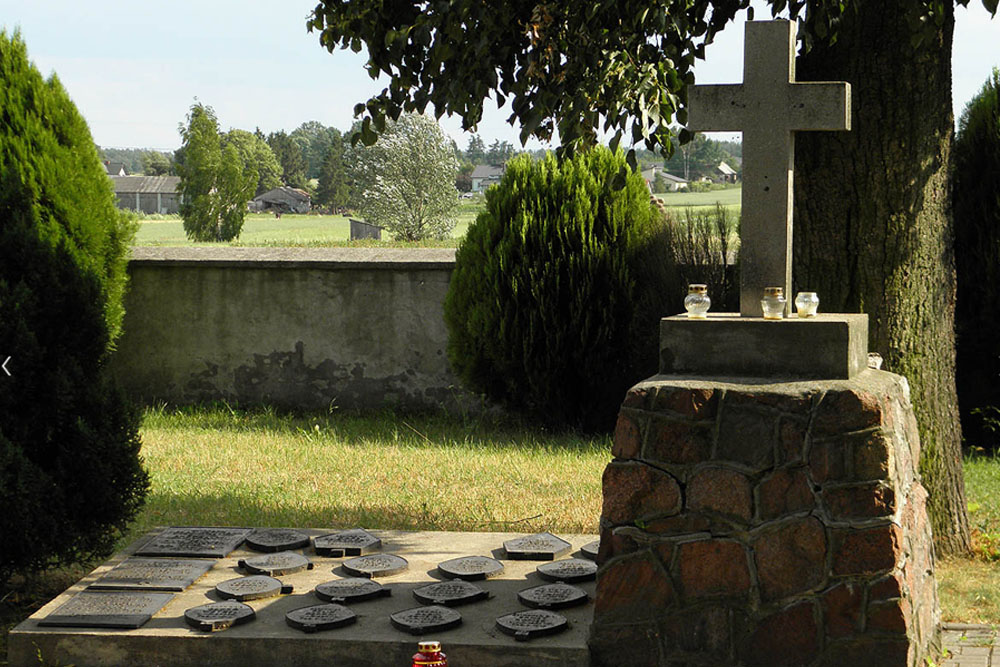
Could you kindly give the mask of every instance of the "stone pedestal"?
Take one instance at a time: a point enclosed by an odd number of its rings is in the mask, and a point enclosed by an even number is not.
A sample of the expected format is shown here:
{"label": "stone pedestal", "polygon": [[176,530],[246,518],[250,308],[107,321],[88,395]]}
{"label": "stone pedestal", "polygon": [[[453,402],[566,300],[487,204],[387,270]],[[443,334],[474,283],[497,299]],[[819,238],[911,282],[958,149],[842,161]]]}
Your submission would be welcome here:
{"label": "stone pedestal", "polygon": [[684,315],[662,318],[660,328],[660,356],[659,373],[664,374],[714,378],[719,377],[821,379],[850,379],[867,368],[868,317],[863,314],[822,314],[809,318],[794,317],[772,321],[761,318],[742,317],[736,313],[710,313],[705,320],[691,319]]}
{"label": "stone pedestal", "polygon": [[926,493],[918,477],[919,441],[905,378],[867,369],[851,379],[757,384],[684,379],[676,376],[656,376],[631,388],[622,405],[614,439],[613,459],[603,475],[604,497],[595,616],[589,641],[594,665],[914,666],[937,650],[939,618],[931,536],[926,513]]}

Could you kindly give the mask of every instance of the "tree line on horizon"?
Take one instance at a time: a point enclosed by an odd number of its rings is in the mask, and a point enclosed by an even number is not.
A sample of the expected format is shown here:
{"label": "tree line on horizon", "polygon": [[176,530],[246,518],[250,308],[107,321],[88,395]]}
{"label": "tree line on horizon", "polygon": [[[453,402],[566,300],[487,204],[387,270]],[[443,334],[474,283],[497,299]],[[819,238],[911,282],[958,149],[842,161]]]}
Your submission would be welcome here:
{"label": "tree line on horizon", "polygon": [[[234,143],[238,151],[256,161],[258,181],[254,196],[283,185],[306,190],[320,206],[334,210],[351,207],[359,193],[354,193],[344,152],[357,128],[357,123],[345,132],[314,120],[304,122],[289,133],[283,130],[266,134],[256,127],[253,133],[235,128],[222,134],[224,142]],[[737,172],[741,171],[741,144],[737,141],[717,141],[698,133],[690,143],[678,146],[671,158],[667,159],[648,149],[636,149],[639,169],[659,166],[667,173],[690,180],[711,176],[720,162],[725,162]],[[461,192],[471,192],[471,175],[477,165],[500,167],[517,154],[526,153],[537,159],[544,157],[546,149],[519,150],[509,142],[496,139],[488,146],[479,134],[471,134],[464,150],[451,140],[458,166],[456,188]],[[129,174],[153,176],[160,175],[177,175],[177,162],[182,149],[172,152],[138,148],[97,147],[102,161],[122,163]]]}

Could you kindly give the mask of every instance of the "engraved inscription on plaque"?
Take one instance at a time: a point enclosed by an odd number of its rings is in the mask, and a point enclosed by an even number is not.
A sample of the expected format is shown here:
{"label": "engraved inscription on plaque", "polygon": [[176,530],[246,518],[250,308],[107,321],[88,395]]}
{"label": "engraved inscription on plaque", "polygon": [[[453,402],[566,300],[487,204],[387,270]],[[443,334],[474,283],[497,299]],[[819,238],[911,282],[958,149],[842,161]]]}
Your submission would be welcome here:
{"label": "engraved inscription on plaque", "polygon": [[545,610],[535,609],[506,615],[496,619],[496,623],[499,629],[506,634],[514,636],[516,640],[523,641],[536,637],[554,634],[562,631],[568,628],[568,623],[564,616]]}
{"label": "engraved inscription on plaque", "polygon": [[221,558],[226,556],[239,546],[252,531],[244,528],[171,527],[166,529],[144,545],[135,554],[139,556],[157,556],[206,557]]}
{"label": "engraved inscription on plaque", "polygon": [[457,606],[489,598],[489,593],[474,584],[461,580],[452,581],[440,582],[421,587],[413,590],[414,597],[423,604],[453,606]]}
{"label": "engraved inscription on plaque", "polygon": [[538,565],[537,572],[545,579],[551,581],[576,582],[596,579],[597,566],[595,562],[588,560],[573,558]]}
{"label": "engraved inscription on plaque", "polygon": [[281,581],[269,576],[261,575],[255,575],[226,580],[217,584],[215,588],[218,595],[225,599],[244,601],[273,597],[283,594],[290,594],[293,590],[292,586],[283,585]]}
{"label": "engraved inscription on plaque", "polygon": [[455,610],[442,606],[427,606],[396,612],[389,617],[393,626],[400,630],[416,635],[432,632],[446,630],[460,625],[462,621],[461,614]]}
{"label": "engraved inscription on plaque", "polygon": [[185,622],[192,627],[204,631],[219,631],[254,620],[256,616],[252,607],[239,602],[228,601],[224,602],[213,603],[190,608],[184,612]]}
{"label": "engraved inscription on plaque", "polygon": [[289,612],[285,615],[286,624],[293,628],[309,633],[341,627],[357,622],[357,615],[349,609],[338,604],[322,604],[296,609]]}
{"label": "engraved inscription on plaque", "polygon": [[527,606],[537,608],[560,609],[586,603],[589,596],[583,589],[567,584],[559,582],[524,589],[518,593],[518,599]]}
{"label": "engraved inscription on plaque", "polygon": [[552,560],[568,553],[571,548],[570,543],[548,532],[520,537],[505,541],[503,545],[509,559],[521,560]]}
{"label": "engraved inscription on plaque", "polygon": [[314,550],[318,555],[337,558],[348,556],[360,556],[379,551],[382,546],[382,541],[363,529],[353,529],[316,537],[313,541]]}
{"label": "engraved inscription on plaque", "polygon": [[468,556],[448,560],[438,564],[438,570],[448,577],[470,581],[487,579],[499,576],[504,572],[504,565],[498,560],[483,556]]}
{"label": "engraved inscription on plaque", "polygon": [[351,559],[343,563],[344,570],[353,576],[374,578],[395,575],[408,569],[408,563],[404,558],[391,554],[372,554]]}
{"label": "engraved inscription on plaque", "polygon": [[291,574],[306,570],[311,570],[314,566],[306,557],[299,553],[288,551],[257,556],[238,561],[238,566],[248,572],[255,574],[264,574],[272,576],[279,576]]}
{"label": "engraved inscription on plaque", "polygon": [[580,551],[583,556],[591,560],[596,560],[599,551],[600,541],[597,540],[592,542],[588,543],[581,547]]}
{"label": "engraved inscription on plaque", "polygon": [[129,591],[84,591],[76,595],[39,622],[41,626],[98,627],[135,629],[140,627],[174,598],[173,593],[160,593]]}
{"label": "engraved inscription on plaque", "polygon": [[87,588],[94,590],[120,590],[183,591],[212,567],[216,561],[212,560],[137,558],[128,558],[105,574]]}
{"label": "engraved inscription on plaque", "polygon": [[357,577],[351,577],[327,582],[317,585],[313,592],[318,598],[327,602],[348,603],[357,602],[390,595],[391,590],[370,579]]}
{"label": "engraved inscription on plaque", "polygon": [[253,531],[246,539],[246,545],[251,549],[263,552],[275,552],[301,548],[309,545],[309,535],[296,530],[280,528],[265,528]]}

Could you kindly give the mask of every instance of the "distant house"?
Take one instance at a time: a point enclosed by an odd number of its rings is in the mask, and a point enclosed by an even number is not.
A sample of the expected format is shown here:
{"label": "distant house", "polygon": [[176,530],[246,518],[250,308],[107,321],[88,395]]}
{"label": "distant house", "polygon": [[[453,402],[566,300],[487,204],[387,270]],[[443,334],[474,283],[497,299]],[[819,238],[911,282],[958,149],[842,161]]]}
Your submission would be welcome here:
{"label": "distant house", "polygon": [[119,208],[132,210],[145,213],[176,214],[179,210],[181,194],[177,191],[181,178],[177,176],[115,176],[111,176]]}
{"label": "distant house", "polygon": [[476,165],[470,177],[472,182],[471,189],[472,192],[482,192],[492,185],[499,183],[504,172],[504,168],[490,165]]}
{"label": "distant house", "polygon": [[668,183],[668,189],[670,192],[674,192],[688,188],[688,181],[683,178],[674,175],[666,172],[664,172],[659,175]]}
{"label": "distant house", "polygon": [[662,179],[667,183],[667,191],[672,192],[687,188],[688,183],[685,179],[675,176],[664,171],[659,167],[654,165],[643,170],[641,173],[647,184],[651,192],[655,191],[655,183],[658,177]]}
{"label": "distant house", "polygon": [[104,161],[104,166],[108,175],[111,176],[127,176],[128,173],[124,163],[120,162]]}
{"label": "distant house", "polygon": [[260,211],[274,211],[280,213],[308,213],[311,209],[311,197],[306,191],[285,186],[281,186],[257,196],[250,203],[251,210]]}
{"label": "distant house", "polygon": [[717,180],[724,183],[736,183],[737,179],[737,172],[724,162],[720,162],[716,168],[716,172],[714,180]]}

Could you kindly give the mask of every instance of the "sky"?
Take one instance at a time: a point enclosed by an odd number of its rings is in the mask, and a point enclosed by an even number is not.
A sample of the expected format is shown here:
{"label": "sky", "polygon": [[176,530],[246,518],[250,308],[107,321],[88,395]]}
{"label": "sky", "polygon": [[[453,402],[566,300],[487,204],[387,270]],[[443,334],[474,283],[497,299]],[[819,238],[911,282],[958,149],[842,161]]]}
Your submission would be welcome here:
{"label": "sky", "polygon": [[[19,27],[31,58],[45,76],[55,72],[89,124],[95,142],[102,146],[148,148],[172,151],[180,145],[178,128],[195,99],[214,108],[223,129],[233,128],[290,131],[309,119],[346,131],[353,121],[353,105],[380,91],[386,83],[371,80],[363,67],[365,58],[346,49],[330,53],[319,45],[318,34],[306,32],[306,19],[316,4],[315,0],[94,0],[0,0],[0,27],[9,32]],[[980,89],[994,66],[1000,66],[1000,15],[992,21],[978,0],[972,0],[968,8],[957,7],[953,60],[955,117]],[[742,80],[743,26],[728,27],[707,50],[706,59],[695,66],[697,83],[728,83]],[[519,146],[518,131],[505,122],[509,112],[488,107],[477,131],[488,146],[495,138]],[[458,118],[443,117],[441,125],[463,149],[469,142]],[[758,19],[770,16],[756,1]],[[528,149],[542,145],[530,141]]]}

